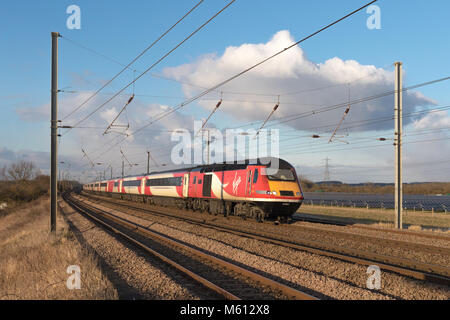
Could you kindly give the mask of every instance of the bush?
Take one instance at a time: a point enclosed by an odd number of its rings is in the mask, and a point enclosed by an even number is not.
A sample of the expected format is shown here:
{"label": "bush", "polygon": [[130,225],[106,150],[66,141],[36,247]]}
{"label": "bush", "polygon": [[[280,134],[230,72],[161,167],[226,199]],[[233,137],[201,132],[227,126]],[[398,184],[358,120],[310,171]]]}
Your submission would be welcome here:
{"label": "bush", "polygon": [[0,182],[0,202],[14,203],[18,203],[29,202],[38,198],[43,195],[47,194],[49,189],[49,180],[50,180],[48,176],[39,176],[34,179],[27,181],[4,181]]}
{"label": "bush", "polygon": [[[303,192],[332,192],[355,193],[387,194],[394,194],[394,184],[383,185],[368,183],[355,185],[345,184],[317,184],[303,177],[299,177]],[[440,182],[427,182],[423,183],[413,183],[411,184],[403,183],[403,194],[422,194],[426,195],[439,194],[450,194],[450,183]]]}

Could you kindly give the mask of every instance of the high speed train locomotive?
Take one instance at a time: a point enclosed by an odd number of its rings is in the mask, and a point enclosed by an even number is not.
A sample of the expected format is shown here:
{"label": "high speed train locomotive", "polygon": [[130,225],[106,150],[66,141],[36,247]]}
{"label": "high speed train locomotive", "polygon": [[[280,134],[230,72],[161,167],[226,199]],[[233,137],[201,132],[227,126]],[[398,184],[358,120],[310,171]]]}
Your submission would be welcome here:
{"label": "high speed train locomotive", "polygon": [[303,200],[303,193],[294,167],[282,159],[276,159],[278,163],[278,170],[269,169],[266,161],[256,160],[248,160],[243,163],[226,163],[207,165],[161,172],[153,172],[149,174],[92,182],[83,186],[83,191],[124,199],[162,206],[171,206],[214,214],[235,215],[262,220],[268,218],[287,218],[297,211]]}

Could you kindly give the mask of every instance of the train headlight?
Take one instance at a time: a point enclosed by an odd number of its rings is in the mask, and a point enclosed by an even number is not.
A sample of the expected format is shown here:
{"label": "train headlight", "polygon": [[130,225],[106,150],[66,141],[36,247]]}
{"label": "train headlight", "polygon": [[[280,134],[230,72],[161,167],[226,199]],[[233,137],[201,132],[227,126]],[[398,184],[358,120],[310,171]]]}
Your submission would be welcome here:
{"label": "train headlight", "polygon": [[272,195],[277,195],[276,191],[272,191]]}
{"label": "train headlight", "polygon": [[296,192],[296,195],[299,196],[300,196],[300,192]]}

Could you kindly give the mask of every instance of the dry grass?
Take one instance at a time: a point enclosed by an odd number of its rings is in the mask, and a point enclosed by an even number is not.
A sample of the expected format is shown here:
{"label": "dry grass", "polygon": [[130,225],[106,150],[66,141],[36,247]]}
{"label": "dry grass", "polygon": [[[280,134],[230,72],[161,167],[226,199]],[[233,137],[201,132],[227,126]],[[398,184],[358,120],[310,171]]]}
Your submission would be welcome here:
{"label": "dry grass", "polygon": [[[114,287],[102,273],[94,254],[81,247],[62,218],[58,216],[57,223],[58,228],[55,235],[49,234],[49,199],[40,199],[33,202],[26,208],[22,208],[5,217],[0,217],[0,299],[59,299],[63,300],[78,299],[117,299],[118,295]],[[65,284],[70,275],[66,273],[68,265],[78,265],[81,269],[81,290],[69,290]]]}
{"label": "dry grass", "polygon": [[[377,224],[378,226],[393,227],[394,225],[394,210],[388,209],[377,209],[355,208],[309,205],[303,204],[297,212],[300,213],[324,216],[327,218],[334,218],[352,221],[358,223]],[[409,225],[409,229],[422,229],[422,227],[427,227],[450,228],[450,214],[422,211],[405,211],[403,213],[403,223]]]}

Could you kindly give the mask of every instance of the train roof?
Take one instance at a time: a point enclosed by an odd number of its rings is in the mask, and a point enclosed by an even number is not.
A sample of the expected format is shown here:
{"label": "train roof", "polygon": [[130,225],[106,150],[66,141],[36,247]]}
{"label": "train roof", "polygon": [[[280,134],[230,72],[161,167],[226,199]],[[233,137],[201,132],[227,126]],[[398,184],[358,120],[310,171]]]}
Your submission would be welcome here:
{"label": "train roof", "polygon": [[262,165],[266,166],[271,164],[273,160],[278,160],[279,166],[281,168],[291,168],[292,166],[286,161],[282,159],[271,157],[265,158],[249,159],[230,162],[217,163],[208,165],[198,165],[200,166],[182,168],[173,170],[157,171],[150,172],[150,174],[157,174],[174,172],[193,171],[210,172],[215,170],[232,169],[238,170],[239,169],[245,169],[249,165]]}
{"label": "train roof", "polygon": [[[282,159],[273,157],[264,157],[266,158],[261,158],[241,160],[230,162],[217,163],[208,165],[201,165],[193,167],[188,167],[176,169],[160,171],[153,171],[148,174],[144,173],[144,174],[133,175],[122,177],[118,177],[110,179],[111,180],[131,178],[141,176],[158,174],[171,173],[190,171],[211,172],[217,170],[217,171],[226,169],[229,170],[236,170],[245,169],[249,165],[262,165],[267,166],[271,164],[274,159],[278,161],[279,168],[284,169],[289,169],[294,167],[286,161]],[[95,181],[90,183],[97,183],[101,181]],[[108,180],[104,180],[105,182]]]}

